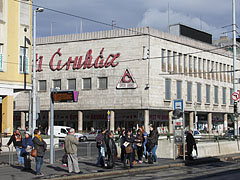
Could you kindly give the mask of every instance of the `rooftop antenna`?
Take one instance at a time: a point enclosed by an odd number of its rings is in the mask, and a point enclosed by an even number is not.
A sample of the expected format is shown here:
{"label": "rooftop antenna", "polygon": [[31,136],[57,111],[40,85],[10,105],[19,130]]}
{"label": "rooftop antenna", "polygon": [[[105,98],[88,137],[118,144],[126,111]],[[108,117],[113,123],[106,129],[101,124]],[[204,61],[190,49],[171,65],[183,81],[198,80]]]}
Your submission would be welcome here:
{"label": "rooftop antenna", "polygon": [[112,20],[112,29],[113,31],[115,24],[116,26],[116,21],[114,20]]}
{"label": "rooftop antenna", "polygon": [[169,11],[170,7],[169,6],[169,1],[168,3],[168,33],[170,33],[170,16]]}

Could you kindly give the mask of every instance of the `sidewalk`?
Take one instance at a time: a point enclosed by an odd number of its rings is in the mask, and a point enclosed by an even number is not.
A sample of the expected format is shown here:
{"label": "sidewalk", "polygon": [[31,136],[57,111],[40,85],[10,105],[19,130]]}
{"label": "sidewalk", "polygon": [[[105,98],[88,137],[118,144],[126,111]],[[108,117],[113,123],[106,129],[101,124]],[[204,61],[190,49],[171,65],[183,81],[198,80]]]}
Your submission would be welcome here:
{"label": "sidewalk", "polygon": [[[179,159],[175,160],[169,159],[158,159],[158,164],[149,164],[145,163],[134,165],[134,168],[128,169],[123,168],[123,164],[119,161],[116,162],[116,167],[112,169],[107,169],[99,167],[96,167],[96,161],[94,157],[94,159],[90,159],[79,157],[79,164],[80,170],[84,173],[77,175],[73,174],[69,175],[67,167],[61,167],[61,162],[57,161],[52,165],[46,162],[44,162],[41,172],[45,175],[42,177],[36,177],[34,171],[28,172],[21,171],[22,166],[14,165],[0,164],[0,173],[1,179],[8,180],[15,180],[22,179],[26,180],[31,179],[53,179],[57,180],[64,179],[86,179],[92,177],[100,176],[117,175],[125,173],[130,173],[161,169],[175,167],[181,167],[187,165],[191,165],[207,163],[212,162],[217,162],[221,160],[231,160],[231,157],[240,158],[240,154],[235,154],[233,155],[229,155],[221,157],[209,158],[202,158],[194,161],[190,163],[185,164],[183,160]],[[33,161],[32,165],[32,169],[35,170],[35,164]]]}

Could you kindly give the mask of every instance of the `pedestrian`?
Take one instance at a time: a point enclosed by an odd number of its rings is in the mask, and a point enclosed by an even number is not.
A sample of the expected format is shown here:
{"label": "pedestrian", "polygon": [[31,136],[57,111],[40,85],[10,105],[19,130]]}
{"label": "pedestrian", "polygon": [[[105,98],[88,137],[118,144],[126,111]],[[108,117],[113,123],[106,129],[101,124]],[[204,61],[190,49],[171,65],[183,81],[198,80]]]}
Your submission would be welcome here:
{"label": "pedestrian", "polygon": [[155,129],[154,129],[152,124],[150,124],[149,130],[150,128],[150,133],[148,137],[148,141],[150,141],[151,147],[151,148],[147,151],[153,155],[154,160],[155,164],[157,161],[157,157],[156,152],[158,145],[158,136],[159,138],[158,131]]}
{"label": "pedestrian", "polygon": [[126,131],[124,130],[126,129],[122,129],[122,131],[120,137],[120,141],[121,155],[121,161],[124,162],[125,148],[123,144],[124,144]]}
{"label": "pedestrian", "polygon": [[138,158],[138,163],[142,163],[143,151],[143,135],[141,130],[139,129],[138,128],[135,140],[135,142]]}
{"label": "pedestrian", "polygon": [[39,129],[35,129],[34,132],[34,138],[32,139],[34,147],[37,151],[36,164],[36,176],[43,176],[43,173],[40,172],[41,168],[43,164],[43,160],[47,146],[46,142],[45,142],[41,136],[41,131]]}
{"label": "pedestrian", "polygon": [[106,132],[106,129],[104,128],[102,128],[100,133],[97,135],[96,140],[96,145],[98,149],[98,156],[97,163],[96,165],[100,167],[100,166],[105,167],[105,157],[104,142],[105,144],[104,140],[104,136]]}
{"label": "pedestrian", "polygon": [[192,134],[193,132],[194,131],[190,130],[189,131],[187,134],[186,138],[187,148],[187,152],[188,160],[193,160],[192,154],[193,150],[193,147],[196,151],[196,155],[197,153],[197,148],[196,144],[195,139]]}
{"label": "pedestrian", "polygon": [[107,168],[113,168],[115,166],[115,162],[117,158],[117,148],[114,140],[114,136],[112,131],[111,130],[108,134],[108,144],[107,149],[108,161]]}
{"label": "pedestrian", "polygon": [[129,161],[130,167],[131,168],[133,168],[133,154],[134,156],[133,151],[134,153],[133,149],[134,137],[133,137],[131,129],[128,129],[126,132],[125,139],[124,137],[124,142],[123,144],[125,148],[124,163],[124,167],[128,167],[125,165],[127,164],[127,160]]}
{"label": "pedestrian", "polygon": [[73,128],[70,128],[70,129],[67,136],[65,138],[65,153],[67,154],[68,164],[68,169],[69,173],[72,173],[74,171],[76,173],[81,173],[80,169],[79,169],[77,153],[77,146],[79,142],[78,138],[74,137],[75,131]]}
{"label": "pedestrian", "polygon": [[143,136],[143,153],[145,157],[146,161],[147,159],[147,152],[146,148],[147,138],[148,135],[146,131],[145,130],[144,126],[140,126],[142,127],[140,128],[142,132]]}
{"label": "pedestrian", "polygon": [[34,145],[33,144],[30,132],[26,131],[25,133],[25,137],[22,142],[22,145],[21,156],[24,157],[24,166],[23,170],[25,171],[29,171],[32,170],[31,167],[31,157],[30,153],[33,148]]}
{"label": "pedestrian", "polygon": [[16,129],[16,130],[11,137],[7,144],[8,147],[13,141],[13,146],[15,147],[18,159],[18,165],[23,165],[24,163],[24,158],[20,156],[20,155],[22,148],[22,137],[19,130],[20,129]]}

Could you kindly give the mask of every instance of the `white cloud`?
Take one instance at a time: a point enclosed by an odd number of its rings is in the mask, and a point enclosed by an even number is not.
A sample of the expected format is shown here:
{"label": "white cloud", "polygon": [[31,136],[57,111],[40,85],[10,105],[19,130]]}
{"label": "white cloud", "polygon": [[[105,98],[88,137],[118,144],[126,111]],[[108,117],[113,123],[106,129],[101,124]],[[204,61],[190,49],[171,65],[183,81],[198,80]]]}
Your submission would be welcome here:
{"label": "white cloud", "polygon": [[[215,26],[209,24],[197,17],[192,17],[182,13],[170,10],[169,13],[169,24],[175,24],[179,23],[198,29],[212,34],[214,39],[218,38],[222,35],[223,29],[215,27]],[[148,9],[144,14],[142,19],[138,26],[142,27],[145,26],[149,26],[158,29],[162,31],[167,31],[168,29],[168,11],[160,11],[157,9]]]}

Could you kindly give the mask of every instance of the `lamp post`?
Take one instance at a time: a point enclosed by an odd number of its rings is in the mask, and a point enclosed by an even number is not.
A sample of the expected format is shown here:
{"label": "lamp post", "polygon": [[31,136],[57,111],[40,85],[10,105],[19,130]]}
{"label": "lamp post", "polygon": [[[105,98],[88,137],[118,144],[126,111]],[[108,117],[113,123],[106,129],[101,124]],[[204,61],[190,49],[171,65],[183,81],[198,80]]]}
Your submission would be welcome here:
{"label": "lamp post", "polygon": [[33,34],[33,57],[34,55],[33,60],[33,117],[32,130],[33,130],[32,134],[33,134],[34,130],[36,127],[36,118],[37,116],[36,111],[37,107],[36,102],[37,97],[36,96],[36,16],[37,12],[42,12],[45,10],[42,8],[36,8],[36,10],[34,10],[34,24],[33,31],[34,29]]}
{"label": "lamp post", "polygon": [[[23,65],[24,79],[24,90],[26,90],[26,47],[27,49],[26,44],[27,42],[29,46],[30,44],[31,46],[31,43],[29,39],[25,36],[24,37],[24,50],[23,61]],[[24,28],[24,32],[27,32],[27,30],[28,29]]]}

